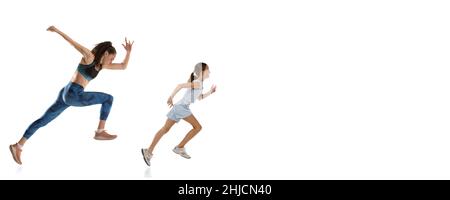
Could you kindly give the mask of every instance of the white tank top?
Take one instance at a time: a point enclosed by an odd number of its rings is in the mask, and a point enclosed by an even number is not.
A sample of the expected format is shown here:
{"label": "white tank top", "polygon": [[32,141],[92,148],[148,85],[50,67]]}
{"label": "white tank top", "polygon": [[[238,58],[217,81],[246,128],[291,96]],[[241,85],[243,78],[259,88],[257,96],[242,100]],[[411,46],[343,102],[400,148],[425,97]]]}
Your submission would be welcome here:
{"label": "white tank top", "polygon": [[194,80],[193,83],[200,83],[200,88],[196,89],[188,88],[185,93],[182,99],[175,104],[177,104],[188,105],[195,102],[195,101],[202,93],[203,89],[203,85],[201,81],[199,80]]}

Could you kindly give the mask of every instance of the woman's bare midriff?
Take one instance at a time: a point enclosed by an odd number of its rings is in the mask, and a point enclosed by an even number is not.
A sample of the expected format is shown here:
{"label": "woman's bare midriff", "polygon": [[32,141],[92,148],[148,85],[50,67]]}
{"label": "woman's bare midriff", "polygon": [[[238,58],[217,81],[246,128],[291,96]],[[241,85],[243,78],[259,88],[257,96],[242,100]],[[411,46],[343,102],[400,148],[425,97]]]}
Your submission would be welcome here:
{"label": "woman's bare midriff", "polygon": [[89,81],[84,78],[77,70],[72,77],[71,82],[72,82],[76,83],[80,85],[84,88],[88,85]]}

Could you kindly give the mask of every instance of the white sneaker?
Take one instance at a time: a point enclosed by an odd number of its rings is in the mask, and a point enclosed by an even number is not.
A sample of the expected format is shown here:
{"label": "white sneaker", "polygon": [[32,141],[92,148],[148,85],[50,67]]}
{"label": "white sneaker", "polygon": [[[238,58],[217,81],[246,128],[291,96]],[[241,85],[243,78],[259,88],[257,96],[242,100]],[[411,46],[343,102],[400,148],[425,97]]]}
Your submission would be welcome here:
{"label": "white sneaker", "polygon": [[143,156],[143,158],[145,162],[149,167],[150,165],[150,161],[153,155],[153,154],[148,153],[148,150],[143,148],[142,147],[141,152]]}
{"label": "white sneaker", "polygon": [[173,150],[174,153],[178,154],[183,157],[187,159],[190,159],[191,158],[187,153],[185,149],[186,148],[180,148],[176,146]]}

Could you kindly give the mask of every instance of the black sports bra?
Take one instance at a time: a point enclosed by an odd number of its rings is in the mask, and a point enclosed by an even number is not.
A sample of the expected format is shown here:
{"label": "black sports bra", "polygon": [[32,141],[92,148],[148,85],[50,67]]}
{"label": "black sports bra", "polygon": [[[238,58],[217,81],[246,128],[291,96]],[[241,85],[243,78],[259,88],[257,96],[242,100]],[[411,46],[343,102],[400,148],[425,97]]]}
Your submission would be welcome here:
{"label": "black sports bra", "polygon": [[101,69],[101,67],[99,71],[96,70],[94,62],[88,65],[85,65],[80,63],[77,68],[77,70],[86,80],[90,81],[96,77]]}

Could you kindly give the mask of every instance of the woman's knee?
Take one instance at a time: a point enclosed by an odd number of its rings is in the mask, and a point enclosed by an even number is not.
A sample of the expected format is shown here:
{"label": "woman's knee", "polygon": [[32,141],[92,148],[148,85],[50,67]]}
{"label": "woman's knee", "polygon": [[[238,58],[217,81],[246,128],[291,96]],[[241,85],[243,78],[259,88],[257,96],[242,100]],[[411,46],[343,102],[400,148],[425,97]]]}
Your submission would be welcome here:
{"label": "woman's knee", "polygon": [[200,124],[195,124],[194,126],[193,124],[193,129],[197,131],[198,132],[200,132],[202,129],[202,125]]}
{"label": "woman's knee", "polygon": [[114,97],[112,95],[108,94],[107,95],[107,102],[110,102],[112,105],[112,103],[114,99]]}

